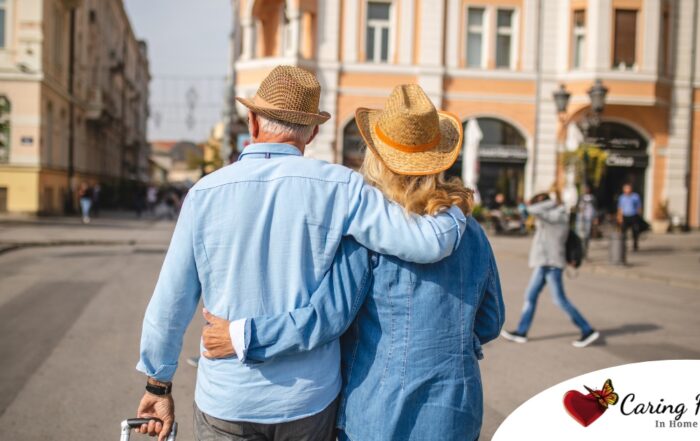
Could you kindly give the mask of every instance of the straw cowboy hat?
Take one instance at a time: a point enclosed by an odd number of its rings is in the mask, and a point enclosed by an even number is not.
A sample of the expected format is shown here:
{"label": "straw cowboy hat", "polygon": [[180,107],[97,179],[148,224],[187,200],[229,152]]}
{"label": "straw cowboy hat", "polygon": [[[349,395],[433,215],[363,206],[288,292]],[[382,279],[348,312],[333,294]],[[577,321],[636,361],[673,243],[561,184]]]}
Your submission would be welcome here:
{"label": "straw cowboy hat", "polygon": [[420,86],[413,84],[396,86],[386,101],[383,111],[364,108],[358,108],[356,112],[356,121],[361,134],[368,147],[378,156],[391,171],[404,175],[427,175],[441,172],[451,167],[457,159],[461,149],[463,133],[463,126],[457,117],[449,113],[437,110]]}
{"label": "straw cowboy hat", "polygon": [[250,99],[235,97],[239,102],[255,113],[272,119],[305,126],[322,124],[330,118],[330,113],[319,111],[319,103],[321,87],[314,75],[303,69],[292,66],[279,66],[274,68],[262,82],[254,97]]}

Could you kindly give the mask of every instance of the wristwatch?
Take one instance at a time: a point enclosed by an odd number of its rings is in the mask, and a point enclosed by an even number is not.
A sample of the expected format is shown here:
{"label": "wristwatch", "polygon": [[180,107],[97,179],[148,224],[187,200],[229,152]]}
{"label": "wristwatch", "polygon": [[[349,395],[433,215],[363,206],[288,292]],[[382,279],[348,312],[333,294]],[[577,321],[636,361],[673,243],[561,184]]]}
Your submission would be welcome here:
{"label": "wristwatch", "polygon": [[171,393],[172,389],[172,383],[166,383],[150,378],[149,378],[145,387],[146,391],[154,395],[161,396],[167,395]]}

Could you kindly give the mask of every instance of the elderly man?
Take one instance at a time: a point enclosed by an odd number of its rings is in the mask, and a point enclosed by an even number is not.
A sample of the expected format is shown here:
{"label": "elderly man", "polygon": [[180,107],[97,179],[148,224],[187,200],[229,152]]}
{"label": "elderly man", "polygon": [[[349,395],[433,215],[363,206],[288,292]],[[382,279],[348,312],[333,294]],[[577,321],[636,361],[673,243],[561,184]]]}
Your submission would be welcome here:
{"label": "elderly man", "polygon": [[[241,318],[282,313],[307,304],[328,270],[343,236],[353,236],[359,243],[375,251],[419,263],[436,262],[454,251],[467,221],[456,206],[436,218],[409,216],[397,205],[388,202],[378,190],[366,184],[360,175],[344,167],[302,157],[306,145],[311,142],[329,115],[319,110],[320,85],[312,74],[296,67],[280,66],[266,77],[253,100],[238,98],[249,110],[249,128],[253,143],[245,149],[238,162],[205,177],[191,189],[185,201],[152,298],[145,315],[141,345],[141,356],[137,369],[148,375],[146,391],[139,407],[138,417],[158,417],[163,423],[152,421],[138,430],[165,439],[174,421],[174,405],[170,390],[185,331],[202,295],[204,306],[216,316],[247,326]],[[257,365],[243,364],[236,358],[200,359],[195,396],[195,436],[196,440],[329,440],[333,437],[337,395],[341,386],[338,341],[334,341],[309,352],[285,357]]]}

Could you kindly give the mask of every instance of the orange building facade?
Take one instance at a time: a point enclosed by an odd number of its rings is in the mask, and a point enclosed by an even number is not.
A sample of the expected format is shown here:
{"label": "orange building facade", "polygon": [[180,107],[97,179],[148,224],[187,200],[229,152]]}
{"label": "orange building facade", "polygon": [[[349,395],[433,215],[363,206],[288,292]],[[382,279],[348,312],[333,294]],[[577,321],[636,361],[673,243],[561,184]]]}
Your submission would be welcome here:
{"label": "orange building facade", "polygon": [[[692,0],[235,0],[237,36],[233,50],[236,94],[251,97],[264,76],[277,64],[297,65],[316,73],[324,89],[320,107],[333,115],[309,149],[310,156],[355,167],[362,158],[361,142],[353,119],[356,107],[379,107],[397,83],[419,83],[438,107],[458,115],[466,125],[473,120],[478,128],[478,188],[485,204],[500,192],[512,203],[552,184],[558,175],[558,159],[565,147],[569,125],[583,121],[591,109],[587,91],[597,78],[609,89],[597,135],[607,138],[608,167],[597,194],[602,209],[612,211],[622,183],[630,182],[643,197],[645,216],[653,219],[659,205],[667,201],[671,216],[694,227],[700,226],[700,106],[700,59],[694,56],[699,42],[697,8]],[[572,95],[566,114],[558,114],[552,94],[562,83]],[[461,159],[449,173],[461,175]]]}

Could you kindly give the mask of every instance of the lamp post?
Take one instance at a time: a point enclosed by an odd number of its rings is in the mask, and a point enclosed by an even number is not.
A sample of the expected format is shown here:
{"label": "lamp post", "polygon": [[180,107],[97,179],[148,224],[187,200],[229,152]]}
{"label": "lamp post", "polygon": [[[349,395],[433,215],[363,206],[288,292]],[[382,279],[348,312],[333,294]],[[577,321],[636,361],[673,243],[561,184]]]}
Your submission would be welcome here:
{"label": "lamp post", "polygon": [[[604,86],[600,79],[596,79],[591,87],[587,92],[590,102],[590,107],[586,115],[577,123],[580,128],[586,142],[590,142],[591,135],[595,135],[599,126],[601,121],[600,117],[605,107],[608,88]],[[560,88],[553,92],[553,98],[556,106],[560,121],[564,122],[571,95],[566,89],[565,85],[561,83]],[[588,184],[587,170],[588,168],[588,152],[585,151],[583,157],[583,170],[582,183]],[[598,143],[596,138],[593,143]]]}
{"label": "lamp post", "polygon": [[[606,103],[606,97],[609,89],[603,85],[601,79],[596,79],[592,87],[587,92],[590,102],[590,110],[583,119],[579,122],[579,126],[586,137],[589,136],[591,129],[597,128],[600,124],[600,116],[604,110]],[[566,89],[565,85],[561,83],[560,88],[553,92],[553,97],[559,117],[562,122],[565,118],[571,95]]]}
{"label": "lamp post", "polygon": [[[587,91],[591,104],[589,113],[587,118],[583,119],[588,122],[588,130],[596,130],[600,124],[600,117],[605,107],[605,100],[609,89],[603,85],[601,79],[596,79],[593,86]],[[589,132],[584,134],[588,136]]]}
{"label": "lamp post", "polygon": [[571,93],[567,91],[564,84],[560,84],[560,88],[553,92],[553,97],[557,110],[560,121],[561,123],[565,118],[568,105],[571,95]]}

